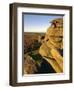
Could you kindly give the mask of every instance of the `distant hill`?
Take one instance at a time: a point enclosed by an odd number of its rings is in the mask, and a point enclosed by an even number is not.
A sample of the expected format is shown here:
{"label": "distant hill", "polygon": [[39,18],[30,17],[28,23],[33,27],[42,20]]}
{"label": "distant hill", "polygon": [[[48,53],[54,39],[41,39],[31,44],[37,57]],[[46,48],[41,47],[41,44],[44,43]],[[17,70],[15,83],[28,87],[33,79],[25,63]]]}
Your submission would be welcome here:
{"label": "distant hill", "polygon": [[[27,51],[30,51],[31,49],[36,49],[34,48],[36,46],[38,47],[37,45],[39,45],[40,43],[39,43],[39,39],[41,36],[44,35],[44,33],[26,33],[26,32],[24,33],[24,51],[26,53]],[[37,49],[37,48],[36,48]]]}

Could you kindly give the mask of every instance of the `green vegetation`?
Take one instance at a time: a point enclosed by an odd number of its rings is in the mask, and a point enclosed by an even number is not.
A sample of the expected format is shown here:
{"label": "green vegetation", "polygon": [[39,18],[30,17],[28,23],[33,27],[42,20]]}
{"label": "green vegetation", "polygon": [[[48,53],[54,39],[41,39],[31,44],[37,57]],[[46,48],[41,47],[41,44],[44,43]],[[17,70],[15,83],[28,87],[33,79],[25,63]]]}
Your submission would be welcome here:
{"label": "green vegetation", "polygon": [[34,59],[36,63],[40,66],[43,59],[41,55],[37,53],[36,55],[34,52],[32,52],[29,54],[33,59],[33,61]]}

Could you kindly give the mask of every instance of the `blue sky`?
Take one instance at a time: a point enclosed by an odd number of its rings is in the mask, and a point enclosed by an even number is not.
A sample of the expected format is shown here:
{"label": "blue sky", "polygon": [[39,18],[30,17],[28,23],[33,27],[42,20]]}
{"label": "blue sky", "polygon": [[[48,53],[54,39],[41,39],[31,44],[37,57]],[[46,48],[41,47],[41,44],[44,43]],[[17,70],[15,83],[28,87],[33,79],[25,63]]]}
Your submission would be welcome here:
{"label": "blue sky", "polygon": [[46,32],[47,28],[52,24],[50,22],[54,19],[58,18],[62,18],[64,16],[60,15],[42,15],[36,14],[38,15],[34,14],[24,14],[24,32]]}

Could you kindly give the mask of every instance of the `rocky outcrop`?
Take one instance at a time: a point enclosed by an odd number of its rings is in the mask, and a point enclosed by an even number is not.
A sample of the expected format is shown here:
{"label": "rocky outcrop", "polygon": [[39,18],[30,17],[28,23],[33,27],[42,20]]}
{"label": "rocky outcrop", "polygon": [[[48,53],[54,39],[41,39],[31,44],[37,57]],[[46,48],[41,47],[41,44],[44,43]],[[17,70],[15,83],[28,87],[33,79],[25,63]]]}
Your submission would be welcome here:
{"label": "rocky outcrop", "polygon": [[27,55],[26,57],[25,55],[24,66],[24,73],[27,74],[32,74],[36,72],[37,72],[37,63],[36,63],[34,59],[33,61],[33,58],[31,56]]}
{"label": "rocky outcrop", "polygon": [[50,27],[49,27],[47,31],[44,39],[42,40],[44,41],[41,46],[39,50],[40,56],[41,54],[43,58],[48,61],[49,65],[50,63],[51,65],[54,69],[56,72],[63,72],[63,56],[61,56],[60,52],[58,52],[62,50],[63,52],[63,19],[61,18],[59,18],[54,20],[50,23],[52,23]]}

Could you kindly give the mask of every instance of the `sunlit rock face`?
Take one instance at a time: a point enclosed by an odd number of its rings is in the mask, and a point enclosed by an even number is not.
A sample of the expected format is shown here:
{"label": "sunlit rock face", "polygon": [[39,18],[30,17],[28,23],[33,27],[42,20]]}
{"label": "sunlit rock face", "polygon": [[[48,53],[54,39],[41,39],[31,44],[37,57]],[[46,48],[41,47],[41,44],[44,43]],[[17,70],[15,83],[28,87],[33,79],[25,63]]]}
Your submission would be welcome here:
{"label": "sunlit rock face", "polygon": [[[57,72],[62,72],[63,70],[63,57],[62,57],[60,52],[58,51],[63,51],[63,18],[58,18],[56,19],[52,21],[51,20],[51,25],[47,30],[46,35],[45,33],[45,38],[44,38],[41,46],[39,50],[40,55],[42,55],[52,66],[55,70]],[[55,61],[49,61],[53,59]]]}
{"label": "sunlit rock face", "polygon": [[46,42],[49,47],[50,47],[50,44],[59,49],[63,49],[63,19],[61,18],[59,18],[54,20],[50,23],[52,23],[50,27],[48,29],[45,36],[44,41]]}

